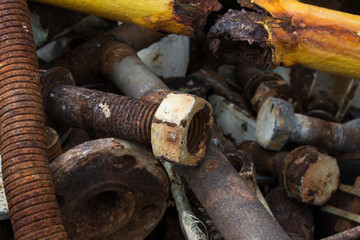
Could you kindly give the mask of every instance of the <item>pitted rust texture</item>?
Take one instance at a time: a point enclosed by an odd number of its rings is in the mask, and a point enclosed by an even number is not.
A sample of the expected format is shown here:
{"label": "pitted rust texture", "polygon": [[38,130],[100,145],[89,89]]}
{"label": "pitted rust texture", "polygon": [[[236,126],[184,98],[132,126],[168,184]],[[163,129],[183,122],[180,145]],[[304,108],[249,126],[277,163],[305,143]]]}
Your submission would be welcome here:
{"label": "pitted rust texture", "polygon": [[[51,82],[51,76],[55,73],[64,74],[63,83],[69,82],[68,72],[62,68],[55,68],[48,71],[49,73],[41,76],[44,83],[44,97],[46,101],[46,107],[48,118],[59,125],[86,129],[108,136],[114,136],[152,146],[153,153],[158,158],[188,165],[195,165],[203,158],[209,141],[212,124],[212,114],[211,105],[203,99],[190,94],[170,93],[159,104],[103,92],[59,84],[53,85],[62,81]],[[50,81],[49,85],[45,81]]]}
{"label": "pitted rust texture", "polygon": [[309,206],[290,199],[286,195],[280,187],[275,187],[277,188],[271,190],[266,196],[267,201],[275,218],[287,233],[291,239],[296,240],[304,239],[309,240],[313,240],[314,228],[313,215],[311,210]]}
{"label": "pitted rust texture", "polygon": [[218,20],[210,29],[207,35],[210,50],[217,56],[224,56],[228,62],[247,63],[263,66],[269,68],[274,67],[272,60],[272,50],[265,44],[269,34],[261,23],[266,17],[263,13],[259,13],[251,11],[243,10],[239,11],[230,9],[227,13]]}
{"label": "pitted rust texture", "polygon": [[174,14],[178,22],[182,23],[187,26],[191,26],[192,30],[192,35],[199,37],[203,35],[203,29],[206,24],[207,16],[211,13],[215,11],[219,11],[223,6],[216,0],[210,0],[206,1],[200,0],[175,0],[173,4],[174,4]]}
{"label": "pitted rust texture", "polygon": [[271,215],[270,215],[251,191],[235,169],[231,165],[220,151],[211,143],[209,149],[200,165],[195,168],[177,167],[195,194],[206,210],[218,229],[225,239],[289,239]]}
{"label": "pitted rust texture", "polygon": [[144,239],[156,226],[162,217],[166,209],[169,196],[169,184],[166,173],[161,164],[156,160],[152,154],[139,145],[119,139],[107,138],[83,143],[63,154],[50,164],[55,181],[55,188],[66,230],[70,239],[82,240],[89,239]]}
{"label": "pitted rust texture", "polygon": [[151,103],[109,93],[104,93],[99,91],[77,87],[58,84],[53,88],[48,95],[47,104],[47,111],[49,118],[58,123],[67,126],[71,126],[90,130],[99,131],[109,136],[116,136],[125,139],[136,141],[148,145],[151,143],[151,125],[153,121],[153,117],[158,107],[158,104]]}
{"label": "pitted rust texture", "polygon": [[0,92],[1,97],[0,106],[0,120],[1,128],[0,133],[3,177],[5,190],[8,202],[15,239],[66,239],[66,234],[63,227],[58,206],[54,192],[53,180],[50,174],[47,157],[47,145],[38,69],[38,65],[26,1],[20,0],[5,0],[0,3]]}
{"label": "pitted rust texture", "polygon": [[268,34],[263,25],[257,22],[263,21],[263,16],[255,12],[247,11],[243,9],[240,11],[230,9],[227,13],[212,26],[208,34],[208,38],[213,39],[222,39],[220,38],[230,39],[236,41],[246,41],[250,44],[257,43],[264,47],[264,43],[268,37]]}
{"label": "pitted rust texture", "polygon": [[243,142],[239,147],[239,149],[252,155],[255,166],[258,171],[271,174],[278,179],[282,187],[287,193],[288,196],[297,200],[308,204],[321,205],[325,204],[335,192],[339,184],[339,170],[335,159],[319,152],[316,148],[309,146],[305,146],[299,147],[290,152],[271,152],[262,148],[255,142]]}
{"label": "pitted rust texture", "polygon": [[50,162],[62,154],[62,151],[61,144],[59,136],[55,130],[49,127],[46,127],[47,143],[48,155],[47,155],[49,162]]}

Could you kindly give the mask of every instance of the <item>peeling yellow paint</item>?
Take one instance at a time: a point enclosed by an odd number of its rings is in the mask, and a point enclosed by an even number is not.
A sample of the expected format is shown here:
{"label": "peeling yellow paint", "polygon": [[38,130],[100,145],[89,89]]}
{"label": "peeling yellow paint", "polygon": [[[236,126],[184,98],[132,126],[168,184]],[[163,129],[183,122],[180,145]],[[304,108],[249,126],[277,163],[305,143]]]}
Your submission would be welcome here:
{"label": "peeling yellow paint", "polygon": [[36,0],[36,1],[61,7],[102,17],[107,19],[132,23],[147,28],[179,34],[186,35],[191,35],[192,31],[191,27],[176,21],[176,17],[174,14],[174,9],[173,0],[136,0],[132,1],[124,0]]}
{"label": "peeling yellow paint", "polygon": [[269,12],[273,18],[266,20],[263,24],[269,34],[268,43],[273,51],[273,60],[275,64],[287,66],[299,65],[348,77],[360,79],[360,16],[327,9],[306,4],[293,0],[252,0],[256,4]]}

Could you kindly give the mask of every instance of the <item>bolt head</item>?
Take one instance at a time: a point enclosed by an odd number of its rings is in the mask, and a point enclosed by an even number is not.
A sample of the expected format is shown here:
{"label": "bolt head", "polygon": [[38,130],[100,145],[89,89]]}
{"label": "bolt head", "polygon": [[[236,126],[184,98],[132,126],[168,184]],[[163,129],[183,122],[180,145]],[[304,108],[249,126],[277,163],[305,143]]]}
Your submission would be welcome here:
{"label": "bolt head", "polygon": [[286,101],[277,98],[269,97],[263,104],[260,109],[257,116],[255,133],[257,142],[263,147],[267,149],[277,151],[281,150],[289,138],[292,131],[294,120],[294,107]]}
{"label": "bolt head", "polygon": [[153,152],[156,158],[185,165],[196,166],[204,156],[211,136],[212,120],[213,122],[211,105],[203,99],[193,95],[178,93],[169,93],[160,104],[154,116],[154,117],[151,129],[151,142]]}
{"label": "bolt head", "polygon": [[285,166],[283,176],[284,185],[288,196],[304,203],[321,206],[327,202],[336,191],[339,185],[339,178],[340,174],[336,159],[320,152],[315,147],[309,146],[302,146],[295,149],[288,154],[285,160]]}
{"label": "bolt head", "polygon": [[260,84],[251,100],[251,103],[255,111],[257,112],[262,105],[265,100],[270,97],[277,97],[282,99],[286,99],[286,100],[291,98],[290,95],[291,90],[289,85],[283,80],[274,80],[272,81],[265,81]]}

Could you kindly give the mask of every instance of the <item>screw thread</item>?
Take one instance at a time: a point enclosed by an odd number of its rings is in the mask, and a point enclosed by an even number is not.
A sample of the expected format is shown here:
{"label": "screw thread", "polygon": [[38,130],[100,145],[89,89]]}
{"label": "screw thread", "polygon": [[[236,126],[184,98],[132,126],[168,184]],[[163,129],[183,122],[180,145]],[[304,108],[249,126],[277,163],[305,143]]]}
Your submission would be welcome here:
{"label": "screw thread", "polygon": [[47,156],[47,147],[44,116],[43,115],[42,102],[36,54],[28,12],[28,8],[25,0],[5,0],[0,2],[0,126],[1,151],[4,186],[8,202],[15,239],[59,239],[66,239],[66,233],[61,221],[60,213],[55,194],[53,183],[48,164]]}
{"label": "screw thread", "polygon": [[116,136],[123,139],[131,140],[148,145],[151,145],[151,126],[153,117],[159,105],[160,104],[152,103],[118,95],[95,90],[58,84],[50,92],[47,103],[47,112],[50,118],[58,123],[63,125],[81,128],[100,132],[109,136]]}
{"label": "screw thread", "polygon": [[335,134],[333,142],[330,148],[333,150],[343,152],[350,152],[355,153],[360,151],[360,129],[349,126],[339,124],[335,124],[334,129],[335,127]]}

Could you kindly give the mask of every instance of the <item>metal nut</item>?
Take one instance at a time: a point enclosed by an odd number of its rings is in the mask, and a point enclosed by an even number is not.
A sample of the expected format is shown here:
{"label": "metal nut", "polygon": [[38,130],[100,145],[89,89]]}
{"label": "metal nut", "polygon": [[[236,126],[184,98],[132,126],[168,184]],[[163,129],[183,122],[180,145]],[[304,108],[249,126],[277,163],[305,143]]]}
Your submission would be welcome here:
{"label": "metal nut", "polygon": [[154,118],[151,128],[151,141],[153,153],[157,158],[185,165],[196,166],[205,154],[208,142],[210,138],[213,119],[211,105],[201,98],[187,94],[169,93],[161,103],[156,112]]}

